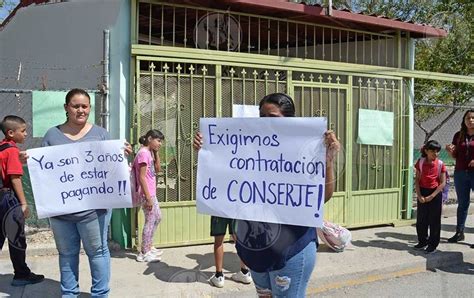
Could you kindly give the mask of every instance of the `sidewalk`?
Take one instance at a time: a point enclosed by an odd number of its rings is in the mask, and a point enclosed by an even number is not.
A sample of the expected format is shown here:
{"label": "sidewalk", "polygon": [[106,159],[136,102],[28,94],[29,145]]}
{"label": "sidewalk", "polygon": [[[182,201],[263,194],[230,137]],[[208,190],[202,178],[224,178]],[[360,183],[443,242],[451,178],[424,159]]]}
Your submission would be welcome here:
{"label": "sidewalk", "polygon": [[[329,289],[415,273],[465,262],[474,262],[474,250],[468,246],[474,242],[474,215],[469,215],[466,230],[466,240],[455,245],[445,242],[454,232],[456,221],[454,205],[446,212],[451,216],[442,220],[441,243],[438,248],[438,252],[430,255],[425,255],[423,251],[416,251],[411,248],[416,244],[416,231],[413,225],[394,227],[388,226],[356,230],[352,230],[354,249],[338,253],[328,251],[322,244],[318,252],[316,268],[312,276],[308,291],[308,296],[314,296],[319,292]],[[211,287],[206,281],[214,272],[212,245],[206,245],[164,249],[162,262],[149,264],[136,262],[134,253],[126,251],[117,251],[113,253],[112,260],[111,297],[256,297],[254,286],[235,283],[230,278],[230,273],[239,270],[239,261],[232,244],[226,242],[225,251],[224,271],[227,278],[223,289]],[[0,255],[0,296],[23,297],[60,297],[60,288],[57,255],[39,255],[54,251],[54,247],[29,250],[27,261],[33,271],[46,275],[46,280],[40,284],[17,288],[11,287],[12,271],[8,253],[4,251]],[[80,278],[81,289],[85,297],[89,297],[90,277],[87,256],[81,255]]]}

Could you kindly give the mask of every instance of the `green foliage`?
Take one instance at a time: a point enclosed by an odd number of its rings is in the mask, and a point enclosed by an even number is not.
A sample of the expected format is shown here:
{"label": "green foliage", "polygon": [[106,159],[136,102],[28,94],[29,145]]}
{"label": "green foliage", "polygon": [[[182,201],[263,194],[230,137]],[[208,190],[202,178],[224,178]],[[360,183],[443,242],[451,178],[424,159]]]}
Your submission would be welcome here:
{"label": "green foliage", "polygon": [[[472,39],[474,35],[472,30],[474,15],[474,1],[469,0],[338,0],[333,0],[333,5],[339,8],[349,9],[367,14],[374,14],[416,23],[425,24],[444,29],[448,32],[448,36],[444,38],[432,38],[420,39],[416,40],[415,69],[425,71],[456,74],[469,76],[474,74],[473,67],[474,52]],[[466,104],[474,98],[474,86],[471,84],[423,79],[416,79],[415,84],[415,103],[433,103],[457,106]],[[429,130],[424,128],[420,124],[429,118],[439,114],[441,110],[426,106],[416,106],[415,111],[415,120],[429,138],[441,125]],[[452,112],[441,122],[447,121],[454,113],[457,108],[451,108]]]}
{"label": "green foliage", "polygon": [[[0,0],[0,24],[7,15],[16,7],[19,2],[19,0]],[[4,16],[3,18],[1,17]]]}

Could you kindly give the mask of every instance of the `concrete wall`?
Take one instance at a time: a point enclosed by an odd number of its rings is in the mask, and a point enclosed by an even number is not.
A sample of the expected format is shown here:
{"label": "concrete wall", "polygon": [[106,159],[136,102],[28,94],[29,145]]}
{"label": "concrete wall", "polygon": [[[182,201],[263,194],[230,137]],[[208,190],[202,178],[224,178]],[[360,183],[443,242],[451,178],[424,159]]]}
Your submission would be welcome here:
{"label": "concrete wall", "polygon": [[[110,115],[109,130],[113,138],[125,139],[129,133],[130,69],[130,0],[75,0],[67,2],[28,6],[18,10],[16,14],[0,32],[0,105],[0,117],[10,114],[16,114],[23,117],[31,124],[33,120],[40,121],[48,117],[48,113],[32,115],[32,93],[9,93],[1,92],[7,89],[38,90],[67,90],[77,87],[89,90],[97,90],[102,82],[103,69],[102,65],[103,55],[103,30],[110,29]],[[114,210],[112,221],[112,237],[123,246],[127,246],[130,238],[130,215],[127,209]],[[24,148],[38,147],[42,138],[32,138],[31,128]],[[96,114],[98,114],[101,102],[100,94],[96,94]],[[29,194],[29,203],[33,199]]]}
{"label": "concrete wall", "polygon": [[[103,40],[103,31],[109,28],[111,32],[111,55],[110,68],[111,74],[110,89],[110,99],[111,109],[110,130],[114,138],[125,138],[128,131],[128,116],[126,112],[129,98],[130,26],[130,0],[77,0],[67,2],[28,6],[19,10],[0,32],[0,89],[59,90],[66,90],[76,87],[92,90],[99,89],[102,80]],[[1,104],[17,104],[11,100],[12,94],[0,93]],[[31,101],[31,95],[20,95],[18,101]],[[0,112],[1,118],[5,114],[2,108]],[[29,104],[24,103],[17,108],[21,112],[20,106]],[[22,69],[19,75],[20,63]]]}

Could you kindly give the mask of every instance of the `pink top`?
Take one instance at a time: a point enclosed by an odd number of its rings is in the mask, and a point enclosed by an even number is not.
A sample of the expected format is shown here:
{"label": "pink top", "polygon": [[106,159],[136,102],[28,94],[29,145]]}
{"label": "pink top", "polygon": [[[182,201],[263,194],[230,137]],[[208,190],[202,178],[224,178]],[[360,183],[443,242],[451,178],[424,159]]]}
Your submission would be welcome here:
{"label": "pink top", "polygon": [[133,168],[135,176],[137,180],[138,187],[138,191],[141,197],[144,197],[144,194],[142,190],[139,182],[140,172],[140,165],[146,165],[147,169],[145,178],[148,189],[150,196],[156,196],[156,175],[155,171],[154,162],[151,151],[146,147],[142,147],[138,152],[135,157],[133,164]]}

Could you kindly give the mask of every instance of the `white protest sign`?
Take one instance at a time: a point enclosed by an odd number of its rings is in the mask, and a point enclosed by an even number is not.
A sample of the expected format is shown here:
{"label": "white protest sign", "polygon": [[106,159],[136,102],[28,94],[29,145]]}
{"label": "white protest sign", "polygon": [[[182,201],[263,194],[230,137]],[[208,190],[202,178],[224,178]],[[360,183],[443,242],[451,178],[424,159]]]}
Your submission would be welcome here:
{"label": "white protest sign", "polygon": [[327,127],[325,118],[280,118],[269,118],[202,118],[199,122],[204,144],[199,152],[196,189],[197,205],[198,212],[227,218],[315,227],[321,226],[323,217],[325,174],[325,158],[324,133]]}
{"label": "white protest sign", "polygon": [[38,218],[43,218],[72,213],[92,209],[125,208],[132,207],[132,203],[130,183],[130,172],[123,148],[124,140],[110,140],[108,141],[84,142],[39,148],[28,150],[28,166]]}

